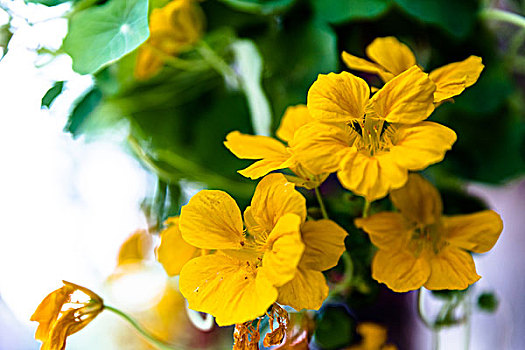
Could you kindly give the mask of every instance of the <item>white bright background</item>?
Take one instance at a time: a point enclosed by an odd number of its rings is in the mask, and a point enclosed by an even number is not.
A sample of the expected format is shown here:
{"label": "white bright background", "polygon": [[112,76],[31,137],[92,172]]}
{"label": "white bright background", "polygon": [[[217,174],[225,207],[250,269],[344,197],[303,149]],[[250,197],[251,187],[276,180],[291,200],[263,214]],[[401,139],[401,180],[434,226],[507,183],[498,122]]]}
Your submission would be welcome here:
{"label": "white bright background", "polygon": [[[23,4],[22,0],[0,0],[2,4],[9,4],[18,17],[14,23],[17,28],[6,55],[0,63],[0,296],[0,350],[37,349],[33,336],[37,324],[29,322],[29,317],[46,294],[60,286],[60,280],[65,279],[100,291],[105,278],[113,271],[119,246],[131,232],[146,225],[139,208],[140,201],[153,189],[152,178],[121,147],[124,133],[99,141],[72,140],[63,130],[71,103],[91,85],[91,79],[73,74],[69,57],[63,56],[37,69],[35,63],[42,64],[34,50],[41,45],[57,48],[66,32],[66,20],[54,19],[67,10],[67,5],[54,8]],[[525,182],[515,182],[503,188],[494,188],[472,185],[469,190],[485,199],[504,218],[505,228],[500,240],[492,252],[476,258],[478,270],[483,277],[478,286],[479,290],[496,289],[502,304],[495,316],[477,313],[473,320],[471,349],[522,349],[525,342],[525,315],[524,311],[525,271],[523,260],[525,245],[522,229],[525,225]],[[94,323],[68,341],[68,349],[93,349],[93,338],[97,349],[118,349],[112,342],[101,343],[110,332],[109,325],[119,320],[103,314]],[[57,80],[67,80],[66,90],[55,102],[50,110],[40,108],[41,97]],[[449,349],[463,349],[463,328],[444,332]],[[418,325],[414,335],[423,349],[429,348],[430,334]],[[124,295],[134,288],[120,288],[118,292],[120,300],[133,300],[137,295]],[[154,279],[140,285],[150,285],[158,289],[163,284]],[[5,14],[0,13],[0,23],[5,20]],[[137,290],[148,294],[142,287]]]}

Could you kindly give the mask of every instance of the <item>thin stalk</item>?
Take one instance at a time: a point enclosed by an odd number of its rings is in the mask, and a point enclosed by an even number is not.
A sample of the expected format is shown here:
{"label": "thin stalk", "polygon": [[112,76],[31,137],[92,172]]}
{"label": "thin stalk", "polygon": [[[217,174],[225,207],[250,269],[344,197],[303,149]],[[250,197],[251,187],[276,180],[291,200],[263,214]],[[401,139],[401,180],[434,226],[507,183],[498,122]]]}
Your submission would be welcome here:
{"label": "thin stalk", "polygon": [[157,338],[144,329],[137,321],[122,311],[111,306],[105,305],[103,308],[114,313],[118,315],[127,321],[132,326],[149,342],[158,349],[163,350],[171,350],[178,349],[171,345]]}
{"label": "thin stalk", "polygon": [[329,298],[339,294],[345,291],[352,283],[354,268],[352,260],[350,255],[348,251],[344,251],[341,257],[344,264],[344,279],[331,290],[329,294]]}
{"label": "thin stalk", "polygon": [[480,14],[481,17],[488,20],[494,20],[509,23],[525,28],[525,17],[521,16],[521,15],[502,10],[493,8],[488,8],[481,11]]}
{"label": "thin stalk", "polygon": [[322,215],[324,219],[329,219],[327,211],[321,194],[319,188],[320,187],[315,187],[314,189],[316,196],[317,200],[319,204]]}
{"label": "thin stalk", "polygon": [[366,199],[364,204],[362,216],[363,218],[367,218],[369,215],[371,202]]}
{"label": "thin stalk", "polygon": [[470,349],[471,327],[471,302],[470,293],[467,293],[467,294],[464,299],[465,317],[465,339],[464,348],[465,350],[469,350]]}
{"label": "thin stalk", "polygon": [[146,42],[143,46],[154,52],[164,63],[174,68],[182,70],[191,71],[197,71],[204,70],[209,66],[203,61],[192,61],[184,60],[174,56],[169,55],[164,52],[156,47]]}
{"label": "thin stalk", "polygon": [[241,83],[235,71],[225,62],[223,58],[218,55],[206,42],[201,40],[196,46],[196,49],[207,63],[215,70],[221,75],[229,82],[238,85],[235,87],[240,87]]}
{"label": "thin stalk", "polygon": [[434,330],[435,327],[433,323],[426,317],[424,309],[423,287],[421,287],[418,291],[417,301],[418,307],[417,306],[418,315],[421,320],[428,329],[433,330]]}

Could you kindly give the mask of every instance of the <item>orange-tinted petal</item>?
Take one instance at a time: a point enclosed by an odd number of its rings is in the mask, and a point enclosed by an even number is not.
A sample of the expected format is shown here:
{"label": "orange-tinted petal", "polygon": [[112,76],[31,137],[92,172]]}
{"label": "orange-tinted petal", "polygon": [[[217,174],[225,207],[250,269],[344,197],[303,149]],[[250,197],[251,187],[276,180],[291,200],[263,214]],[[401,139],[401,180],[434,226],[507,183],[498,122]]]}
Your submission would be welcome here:
{"label": "orange-tinted petal", "polygon": [[134,75],[137,79],[141,80],[145,80],[150,78],[157,74],[163,66],[164,62],[153,50],[146,47],[140,47],[138,53],[135,66]]}
{"label": "orange-tinted petal", "polygon": [[384,82],[391,80],[395,75],[391,73],[386,71],[384,68],[377,64],[370,62],[366,60],[352,55],[346,52],[342,52],[342,58],[345,64],[351,69],[355,70],[374,74],[378,74]]}
{"label": "orange-tinted petal", "polygon": [[267,309],[277,298],[277,290],[270,282],[259,275],[256,268],[248,262],[240,260],[219,253],[196,258],[187,263],[183,268],[180,275],[179,286],[181,292],[188,301],[190,309],[208,313],[216,317],[216,322],[220,326],[242,323],[252,320],[259,316],[264,315]]}
{"label": "orange-tinted petal", "polygon": [[416,60],[414,55],[408,46],[400,42],[394,37],[385,37],[381,38],[376,38],[366,49],[367,56],[393,74],[398,75],[416,64]]}
{"label": "orange-tinted petal", "polygon": [[274,228],[280,218],[286,214],[290,213],[298,216],[303,223],[306,217],[306,205],[305,198],[295,189],[295,185],[287,181],[284,175],[280,174],[271,174],[264,177],[257,186],[249,208],[245,210],[245,220],[249,233],[255,236],[262,234],[268,235]]}
{"label": "orange-tinted petal", "polygon": [[481,278],[476,271],[474,262],[470,254],[458,248],[450,246],[440,251],[440,253],[432,258],[430,262],[431,268],[431,272],[430,277],[424,286],[428,289],[437,290],[448,289],[461,290],[466,288]]}
{"label": "orange-tinted petal", "polygon": [[401,213],[405,218],[414,223],[429,225],[436,223],[440,218],[442,211],[442,203],[440,194],[434,186],[420,175],[412,172],[405,186],[397,190],[391,191],[390,198],[394,205]]}
{"label": "orange-tinted petal", "polygon": [[243,224],[240,210],[232,197],[223,191],[211,190],[203,190],[192,197],[188,204],[182,207],[180,217],[179,226],[183,239],[188,243],[196,247],[204,249],[238,249],[242,248],[243,234]]}
{"label": "orange-tinted petal", "polygon": [[411,233],[406,221],[400,213],[388,212],[381,212],[365,218],[358,218],[354,220],[356,226],[368,233],[373,244],[380,249],[393,250],[400,250],[410,238]]}
{"label": "orange-tinted petal", "polygon": [[281,304],[290,306],[297,310],[308,309],[318,310],[328,295],[328,287],[324,276],[321,272],[304,268],[300,266],[295,276],[291,281],[279,288],[279,296],[277,301]]}
{"label": "orange-tinted petal", "polygon": [[348,234],[344,229],[331,220],[325,219],[315,221],[311,220],[305,222],[301,229],[302,238],[306,248],[302,257],[300,265],[306,268],[320,271],[324,271],[336,266],[341,256],[345,250],[344,240]]}
{"label": "orange-tinted petal", "polygon": [[367,200],[372,201],[379,199],[387,195],[393,189],[401,187],[406,181],[407,175],[407,171],[397,164],[387,152],[373,157],[371,157],[361,152],[357,152],[352,154],[347,154],[345,158],[341,161],[340,169],[337,174],[340,181],[343,186],[358,195],[364,196]]}
{"label": "orange-tinted petal", "polygon": [[279,287],[288,282],[293,278],[296,273],[298,264],[302,256],[305,247],[301,239],[300,230],[301,218],[295,214],[288,213],[284,215],[279,219],[271,233],[269,234],[266,245],[266,250],[263,257],[262,266],[258,271],[275,286]]}
{"label": "orange-tinted petal", "polygon": [[147,258],[151,253],[153,246],[152,238],[150,234],[144,230],[138,230],[125,240],[121,246],[119,250],[118,257],[118,265],[129,263],[133,263],[141,261]]}
{"label": "orange-tinted petal", "polygon": [[179,227],[179,218],[169,218],[171,219],[168,227],[161,232],[161,242],[157,250],[157,259],[162,264],[168,275],[173,276],[179,274],[184,264],[193,258],[199,255],[199,249],[187,243],[182,237]]}
{"label": "orange-tinted petal", "polygon": [[342,122],[346,123],[355,120],[361,119],[364,114],[364,109],[368,101],[370,93],[370,89],[364,80],[347,72],[340,73],[330,73],[327,75],[320,74],[309,90],[307,100],[308,109],[313,118],[323,122]]}
{"label": "orange-tinted petal", "polygon": [[288,142],[294,138],[294,135],[297,130],[304,125],[315,120],[311,117],[306,105],[298,105],[294,106],[291,106],[287,108],[283,116],[279,127],[276,132],[277,137],[284,141]]}
{"label": "orange-tinted petal", "polygon": [[431,271],[429,263],[422,257],[416,258],[410,253],[405,251],[389,250],[384,250],[380,249],[373,258],[372,265],[372,277],[379,282],[384,283],[391,289],[396,292],[405,292],[418,289],[428,280]]}
{"label": "orange-tinted petal", "polygon": [[436,84],[437,88],[434,94],[434,102],[440,102],[462,93],[464,89],[474,84],[478,79],[484,67],[481,57],[472,56],[462,61],[449,64],[436,69],[431,72],[429,76]]}
{"label": "orange-tinted petal", "polygon": [[425,169],[429,165],[442,161],[445,155],[446,151],[450,150],[457,138],[456,133],[451,129],[439,124],[432,122],[425,121],[415,124],[401,126],[397,129],[394,144],[390,149],[390,153],[398,165],[409,170],[417,171]]}
{"label": "orange-tinted petal", "polygon": [[345,125],[338,126],[330,124],[320,123],[309,123],[298,130],[291,146],[295,157],[305,169],[316,175],[333,172],[338,169],[342,159],[347,153],[353,153],[357,151],[353,144],[359,135],[349,127]]}
{"label": "orange-tinted petal", "polygon": [[425,119],[431,114],[434,109],[434,97],[435,85],[419,67],[414,66],[387,82],[372,98],[366,109],[367,117],[377,117],[391,123],[416,123]]}
{"label": "orange-tinted petal", "polygon": [[490,250],[496,243],[503,229],[503,223],[499,215],[495,212],[491,210],[487,210],[466,215],[460,215],[443,218],[443,222],[446,240],[455,246],[477,253],[484,253]]}
{"label": "orange-tinted petal", "polygon": [[233,131],[227,135],[224,144],[234,155],[241,159],[261,159],[261,160],[238,172],[243,176],[255,179],[261,177],[272,171],[286,167],[285,163],[291,156],[284,145],[280,142],[270,137],[249,135],[243,134],[237,131]]}

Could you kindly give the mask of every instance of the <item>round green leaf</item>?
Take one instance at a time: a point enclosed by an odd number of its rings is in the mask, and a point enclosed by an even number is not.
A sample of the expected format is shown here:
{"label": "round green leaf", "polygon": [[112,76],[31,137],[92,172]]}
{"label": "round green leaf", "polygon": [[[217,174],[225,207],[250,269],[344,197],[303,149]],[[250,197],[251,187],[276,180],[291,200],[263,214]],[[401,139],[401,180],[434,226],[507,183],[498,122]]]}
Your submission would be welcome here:
{"label": "round green leaf", "polygon": [[331,23],[340,23],[356,19],[363,19],[374,18],[384,13],[391,6],[391,0],[311,0],[313,6],[317,14],[323,19]]}
{"label": "round green leaf", "polygon": [[135,49],[147,39],[149,35],[147,16],[148,12],[148,0],[111,0],[103,5],[91,7],[72,16],[69,22],[69,31],[64,40],[63,49],[73,58],[73,69],[80,74],[90,74],[95,72],[105,65],[118,59]]}

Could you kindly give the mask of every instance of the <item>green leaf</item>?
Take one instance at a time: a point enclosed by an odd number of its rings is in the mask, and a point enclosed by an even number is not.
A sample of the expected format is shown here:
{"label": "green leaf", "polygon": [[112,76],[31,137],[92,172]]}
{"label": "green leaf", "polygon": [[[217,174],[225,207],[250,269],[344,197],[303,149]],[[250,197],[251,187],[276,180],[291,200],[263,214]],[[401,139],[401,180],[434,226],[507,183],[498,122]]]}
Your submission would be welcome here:
{"label": "green leaf", "polygon": [[70,132],[74,138],[78,137],[82,132],[82,128],[90,115],[100,103],[102,99],[102,94],[100,90],[95,88],[88,92],[85,96],[81,98],[74,108],[64,129],[66,132]]}
{"label": "green leaf", "polygon": [[41,103],[41,107],[47,107],[49,108],[52,103],[58,95],[62,92],[64,85],[64,81],[58,81],[50,88],[42,98]]}
{"label": "green leaf", "polygon": [[229,6],[239,11],[250,13],[266,15],[273,14],[278,12],[282,12],[292,5],[296,0],[220,0]]}
{"label": "green leaf", "polygon": [[44,5],[49,7],[58,5],[64,3],[72,1],[73,0],[26,0],[26,2],[32,3],[36,3]]}
{"label": "green leaf", "polygon": [[318,16],[331,23],[341,23],[356,19],[368,19],[377,17],[386,12],[391,7],[392,0],[310,0]]}
{"label": "green leaf", "polygon": [[406,13],[426,23],[434,24],[440,27],[451,35],[459,38],[463,38],[469,34],[475,22],[479,8],[479,1],[473,0],[450,1],[430,0],[394,0]]}
{"label": "green leaf", "polygon": [[64,40],[63,49],[73,58],[73,69],[80,74],[92,74],[104,66],[122,57],[135,49],[147,39],[149,35],[147,16],[148,12],[148,0],[111,0],[102,5],[91,7],[72,16],[69,21],[69,31]]}
{"label": "green leaf", "polygon": [[305,103],[308,90],[319,74],[332,72],[338,70],[338,53],[335,34],[329,26],[321,22],[308,19],[300,18],[301,19],[284,22],[280,30],[261,38],[257,42],[265,61],[264,87],[268,94],[275,115],[274,126],[279,121],[286,107],[301,103]]}
{"label": "green leaf", "polygon": [[261,77],[263,64],[261,55],[252,41],[248,40],[239,40],[232,45],[238,72],[241,81],[242,88],[247,98],[251,117],[252,125],[256,134],[260,135],[269,136],[272,119],[271,114],[270,105],[261,85]]}
{"label": "green leaf", "polygon": [[498,299],[494,293],[492,292],[484,292],[478,297],[477,304],[478,308],[485,312],[492,313],[496,311],[498,307],[499,303]]}
{"label": "green leaf", "polygon": [[315,343],[323,349],[339,349],[353,342],[356,336],[355,333],[355,321],[346,309],[344,305],[339,306],[335,305],[325,305],[320,311],[316,320],[317,327],[314,334]]}

